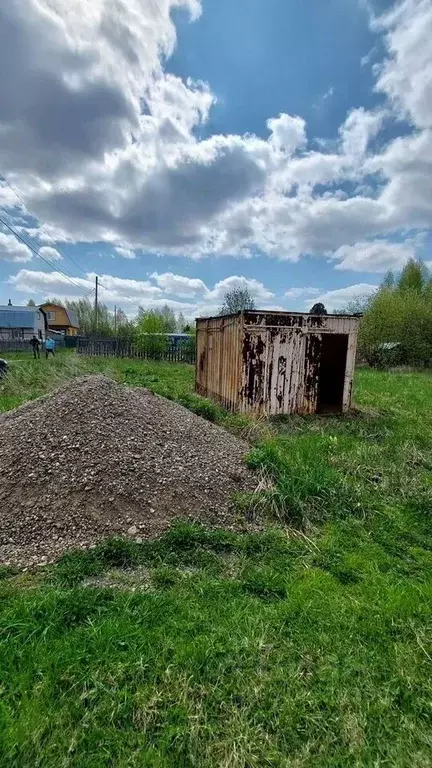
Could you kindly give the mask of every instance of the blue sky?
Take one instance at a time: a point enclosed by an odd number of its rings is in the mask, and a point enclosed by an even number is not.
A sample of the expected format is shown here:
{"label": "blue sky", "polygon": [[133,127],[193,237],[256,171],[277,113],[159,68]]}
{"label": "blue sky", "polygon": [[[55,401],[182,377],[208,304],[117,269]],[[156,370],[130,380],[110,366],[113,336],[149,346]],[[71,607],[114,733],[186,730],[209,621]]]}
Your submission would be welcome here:
{"label": "blue sky", "polygon": [[216,312],[225,291],[238,284],[250,288],[259,306],[306,310],[318,298],[337,310],[354,297],[369,294],[388,268],[399,270],[412,255],[431,263],[432,56],[432,8],[429,0],[406,0],[398,4],[357,0],[201,0],[119,0],[115,7],[103,0],[75,0],[72,10],[66,0],[15,0],[0,12],[0,62],[12,75],[2,86],[0,169],[13,188],[0,184],[0,303],[91,295],[95,274],[101,275],[103,300],[133,315],[137,307],[167,304],[189,316]]}

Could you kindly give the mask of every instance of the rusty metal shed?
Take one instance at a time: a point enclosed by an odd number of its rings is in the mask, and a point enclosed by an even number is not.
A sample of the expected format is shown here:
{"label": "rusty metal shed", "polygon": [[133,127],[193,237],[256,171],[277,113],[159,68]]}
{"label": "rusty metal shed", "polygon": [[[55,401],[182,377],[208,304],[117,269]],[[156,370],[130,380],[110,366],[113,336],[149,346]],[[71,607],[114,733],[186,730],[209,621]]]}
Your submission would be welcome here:
{"label": "rusty metal shed", "polygon": [[346,412],[350,409],[359,317],[343,315],[316,315],[270,311],[248,311],[235,314],[197,319],[196,391],[218,402],[233,411],[269,415],[296,413],[329,413]]}

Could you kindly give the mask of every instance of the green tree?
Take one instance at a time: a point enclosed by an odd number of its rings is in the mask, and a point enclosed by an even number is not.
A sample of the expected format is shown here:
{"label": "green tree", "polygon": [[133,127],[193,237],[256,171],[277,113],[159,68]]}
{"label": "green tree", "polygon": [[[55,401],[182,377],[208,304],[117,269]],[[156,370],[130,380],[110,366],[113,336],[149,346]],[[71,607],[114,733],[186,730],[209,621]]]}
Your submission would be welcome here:
{"label": "green tree", "polygon": [[158,309],[152,309],[147,311],[141,310],[138,316],[135,333],[135,341],[139,349],[145,352],[151,357],[158,358],[162,357],[169,344],[169,340],[165,334],[169,331],[166,330],[166,318],[163,312]]}
{"label": "green tree", "polygon": [[398,290],[403,292],[412,291],[421,294],[426,287],[429,277],[428,270],[424,264],[414,259],[410,259],[403,269],[397,283]]}
{"label": "green tree", "polygon": [[220,315],[229,314],[234,314],[243,310],[252,310],[256,309],[255,301],[248,288],[234,288],[225,294],[223,302],[219,312]]}
{"label": "green tree", "polygon": [[27,306],[30,307],[35,307],[36,305],[33,299],[29,299],[27,303]]}
{"label": "green tree", "polygon": [[313,305],[309,313],[313,315],[327,315],[328,313],[323,303],[319,302]]}
{"label": "green tree", "polygon": [[391,281],[386,277],[379,289],[368,301],[359,331],[359,352],[370,364],[379,366],[394,363],[413,365],[429,365],[432,358],[432,291],[430,273],[424,265],[413,260],[405,266],[398,278]]}
{"label": "green tree", "polygon": [[80,328],[80,334],[84,335],[93,334],[104,337],[109,337],[114,335],[114,313],[110,311],[106,305],[102,303],[98,303],[97,319],[95,315],[94,303],[86,297],[78,300],[67,300],[64,304],[66,308],[74,311],[77,316]]}
{"label": "green tree", "polygon": [[187,332],[184,330],[187,324],[184,316],[182,312],[180,312],[177,318],[176,330],[180,333]]}

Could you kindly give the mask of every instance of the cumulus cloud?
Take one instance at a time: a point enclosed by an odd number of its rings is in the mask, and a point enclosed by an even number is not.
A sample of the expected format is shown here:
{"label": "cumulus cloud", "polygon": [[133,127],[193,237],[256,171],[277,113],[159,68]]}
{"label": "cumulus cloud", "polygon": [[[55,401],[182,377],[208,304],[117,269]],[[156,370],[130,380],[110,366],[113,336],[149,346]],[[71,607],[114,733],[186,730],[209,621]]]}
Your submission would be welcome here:
{"label": "cumulus cloud", "polygon": [[348,157],[361,158],[366,152],[369,143],[372,138],[377,135],[382,125],[385,113],[382,111],[371,112],[363,108],[359,108],[351,111],[340,130],[343,153]]}
{"label": "cumulus cloud", "polygon": [[340,247],[331,257],[337,259],[339,263],[335,265],[335,269],[342,270],[349,270],[359,272],[384,273],[392,269],[398,270],[402,268],[408,260],[416,257],[416,244],[412,241],[407,241],[404,243],[396,243],[385,240],[376,240],[369,242],[358,242],[351,246],[345,245]]}
{"label": "cumulus cloud", "polygon": [[[228,290],[238,287],[247,288],[262,307],[269,307],[269,303],[275,296],[259,281],[241,276],[232,276],[216,283],[212,289],[208,288],[203,281],[197,278],[189,278],[171,273],[153,273],[148,280],[127,279],[107,274],[99,275],[99,299],[111,306],[117,304],[136,312],[138,307],[151,308],[162,307],[165,303],[177,311],[181,311],[188,316],[217,314],[220,304]],[[38,295],[41,301],[48,295],[74,299],[80,298],[85,294],[90,294],[94,288],[96,275],[90,272],[83,278],[74,278],[72,283],[67,276],[57,271],[47,272],[26,269],[22,269],[15,275],[10,277],[8,282],[18,291],[27,294]]]}
{"label": "cumulus cloud", "polygon": [[156,272],[150,276],[165,293],[176,295],[180,297],[190,297],[201,296],[209,293],[208,289],[204,282],[200,279],[194,278],[190,278],[174,274],[170,272],[160,274]]}
{"label": "cumulus cloud", "polygon": [[[376,285],[365,283],[358,283],[344,288],[327,291],[314,298],[314,302],[320,302],[324,304],[328,310],[343,310],[350,301],[367,297],[373,294],[377,289]],[[305,301],[305,307],[309,302]]]}
{"label": "cumulus cloud", "polygon": [[209,299],[219,300],[223,300],[227,292],[237,288],[243,289],[247,289],[249,292],[257,301],[264,302],[268,301],[274,298],[274,294],[270,291],[259,281],[255,279],[242,276],[231,276],[216,283],[213,289],[209,294]]}
{"label": "cumulus cloud", "polygon": [[[74,278],[72,283],[64,273],[56,272],[44,272],[33,270],[21,269],[17,274],[9,278],[9,283],[22,293],[38,294],[42,298],[47,295],[54,295],[66,298],[82,298],[83,294],[90,293],[94,288],[96,274],[88,273],[85,278]],[[143,281],[120,278],[109,275],[100,275],[99,296],[101,301],[131,304],[149,300],[158,299],[162,294],[161,290],[147,281]]]}
{"label": "cumulus cloud", "polygon": [[[432,227],[432,6],[429,0],[404,0],[395,9],[373,21],[374,30],[382,37],[386,55],[381,65],[375,65],[376,88],[386,102],[373,112],[360,107],[350,111],[333,142],[307,146],[307,125],[302,117],[282,113],[267,120],[268,136],[201,135],[199,129],[208,122],[215,99],[209,84],[182,79],[164,71],[163,64],[175,47],[176,33],[170,11],[182,5],[195,19],[202,9],[199,0],[125,0],[107,1],[23,0],[19,3],[3,3],[0,9],[0,66],[14,75],[3,82],[0,118],[0,165],[58,240],[110,242],[122,258],[132,258],[135,249],[199,258],[215,254],[247,257],[257,252],[294,261],[304,254],[324,255],[411,229]],[[392,141],[377,154],[375,141],[386,119],[409,119],[413,127],[411,134]],[[356,268],[352,250],[339,253],[339,269]],[[363,247],[364,264],[369,262]]]}
{"label": "cumulus cloud", "polygon": [[123,258],[130,260],[136,259],[136,255],[134,251],[130,249],[124,248],[119,246],[115,248],[116,253]]}
{"label": "cumulus cloud", "polygon": [[387,95],[402,118],[409,118],[417,128],[430,128],[432,123],[432,45],[432,8],[430,0],[404,0],[387,13],[375,20],[374,28],[385,33],[385,42],[389,56],[384,63],[375,67],[378,78],[376,85],[377,90]]}
{"label": "cumulus cloud", "polygon": [[0,231],[0,260],[15,262],[26,262],[32,260],[32,253],[30,249],[11,234],[7,234]]}
{"label": "cumulus cloud", "polygon": [[283,151],[291,154],[296,150],[305,146],[307,142],[306,135],[306,124],[303,118],[296,116],[291,116],[282,112],[278,118],[272,118],[267,121],[267,127],[271,133],[270,142],[277,148]]}
{"label": "cumulus cloud", "polygon": [[39,249],[38,253],[42,256],[51,261],[59,260],[63,258],[56,248],[49,246],[43,246]]}

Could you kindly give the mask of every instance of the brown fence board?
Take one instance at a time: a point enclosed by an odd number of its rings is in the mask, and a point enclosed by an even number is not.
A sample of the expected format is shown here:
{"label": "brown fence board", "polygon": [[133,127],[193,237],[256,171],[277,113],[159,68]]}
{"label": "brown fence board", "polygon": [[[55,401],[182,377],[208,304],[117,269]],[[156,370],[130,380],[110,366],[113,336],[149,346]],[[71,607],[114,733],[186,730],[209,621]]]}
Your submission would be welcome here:
{"label": "brown fence board", "polygon": [[155,350],[150,348],[148,349],[143,348],[128,340],[118,339],[79,339],[76,348],[78,354],[90,356],[95,356],[129,358],[148,359],[177,363],[184,363],[195,364],[195,345],[193,341],[185,343],[168,343],[164,349]]}

